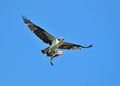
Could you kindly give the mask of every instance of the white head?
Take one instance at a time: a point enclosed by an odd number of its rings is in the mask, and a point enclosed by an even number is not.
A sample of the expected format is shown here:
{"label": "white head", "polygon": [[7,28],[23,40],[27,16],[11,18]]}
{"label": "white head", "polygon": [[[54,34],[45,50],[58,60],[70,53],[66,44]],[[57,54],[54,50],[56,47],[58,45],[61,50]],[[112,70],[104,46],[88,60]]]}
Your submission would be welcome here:
{"label": "white head", "polygon": [[65,39],[61,37],[57,39],[60,41],[63,41]]}

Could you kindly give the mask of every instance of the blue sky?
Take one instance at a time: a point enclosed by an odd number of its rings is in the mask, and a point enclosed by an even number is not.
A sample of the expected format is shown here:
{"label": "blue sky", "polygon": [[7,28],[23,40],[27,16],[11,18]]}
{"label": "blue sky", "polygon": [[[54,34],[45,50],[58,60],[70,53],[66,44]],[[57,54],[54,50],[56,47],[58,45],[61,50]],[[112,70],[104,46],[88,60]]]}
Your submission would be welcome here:
{"label": "blue sky", "polygon": [[[120,86],[120,39],[119,41],[120,33],[120,1],[118,0],[58,0],[1,0],[0,7],[0,21],[1,25],[0,38],[1,39],[0,44],[0,86],[58,86]],[[31,21],[40,26],[50,33],[56,37],[64,37],[65,41],[75,43],[82,45],[87,45],[92,44],[95,46],[92,48],[72,51],[63,50],[64,54],[61,56],[53,60],[55,65],[52,67],[49,62],[49,58],[42,54],[40,51],[49,45],[45,44],[30,31],[23,22],[21,15],[26,15]]]}

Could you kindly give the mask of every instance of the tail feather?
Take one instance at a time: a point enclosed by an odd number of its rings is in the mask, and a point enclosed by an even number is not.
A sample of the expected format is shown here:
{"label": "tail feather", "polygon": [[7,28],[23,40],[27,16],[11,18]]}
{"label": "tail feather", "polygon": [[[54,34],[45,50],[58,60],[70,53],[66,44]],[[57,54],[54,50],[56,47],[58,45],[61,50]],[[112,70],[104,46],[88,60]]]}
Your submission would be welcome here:
{"label": "tail feather", "polygon": [[46,48],[40,51],[44,54],[47,54],[49,49],[49,48],[50,47]]}

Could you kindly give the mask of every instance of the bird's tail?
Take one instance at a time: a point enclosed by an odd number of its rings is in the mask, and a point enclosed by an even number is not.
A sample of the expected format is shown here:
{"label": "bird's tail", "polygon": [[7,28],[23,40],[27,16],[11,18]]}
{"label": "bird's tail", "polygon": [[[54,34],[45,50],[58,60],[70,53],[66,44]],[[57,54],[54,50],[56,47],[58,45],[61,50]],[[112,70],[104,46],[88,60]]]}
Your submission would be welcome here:
{"label": "bird's tail", "polygon": [[49,50],[49,47],[46,48],[40,51],[44,54],[47,54]]}
{"label": "bird's tail", "polygon": [[93,46],[92,44],[88,46],[80,46],[83,48],[89,48]]}

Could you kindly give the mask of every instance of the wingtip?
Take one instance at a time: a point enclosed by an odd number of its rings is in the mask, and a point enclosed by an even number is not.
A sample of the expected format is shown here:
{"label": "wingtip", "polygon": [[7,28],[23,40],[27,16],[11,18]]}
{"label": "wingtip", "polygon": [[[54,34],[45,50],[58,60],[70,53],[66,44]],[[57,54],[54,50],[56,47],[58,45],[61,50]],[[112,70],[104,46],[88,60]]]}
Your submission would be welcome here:
{"label": "wingtip", "polygon": [[22,19],[23,19],[24,23],[28,20],[26,17],[27,16],[21,15]]}
{"label": "wingtip", "polygon": [[93,47],[93,44],[92,44],[87,47]]}
{"label": "wingtip", "polygon": [[25,15],[21,15],[22,18],[25,24],[29,22],[31,22]]}
{"label": "wingtip", "polygon": [[89,48],[94,46],[92,44],[88,46],[82,46],[82,48]]}
{"label": "wingtip", "polygon": [[27,18],[26,17],[25,15],[21,15],[21,16],[23,20]]}

